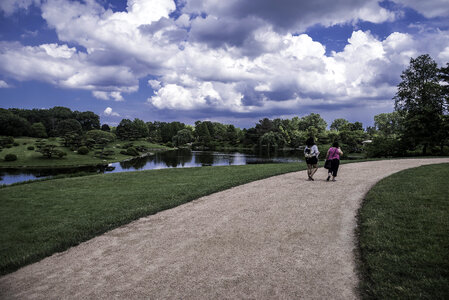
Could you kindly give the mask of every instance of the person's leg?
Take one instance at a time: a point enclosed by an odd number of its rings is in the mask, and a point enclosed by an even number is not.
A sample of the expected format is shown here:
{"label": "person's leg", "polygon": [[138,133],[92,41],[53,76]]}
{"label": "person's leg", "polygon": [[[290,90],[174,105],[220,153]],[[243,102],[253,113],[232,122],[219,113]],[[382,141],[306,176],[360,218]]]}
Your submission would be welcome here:
{"label": "person's leg", "polygon": [[310,180],[312,168],[312,165],[308,164],[307,165],[307,173],[309,180]]}
{"label": "person's leg", "polygon": [[332,173],[332,181],[336,181],[336,179],[335,179],[337,176],[338,171],[340,162],[338,159],[334,159],[332,162],[332,165],[333,169],[332,167],[333,172]]}
{"label": "person's leg", "polygon": [[310,176],[312,179],[314,175],[318,169],[317,164],[313,164],[315,165],[312,165],[312,168]]}

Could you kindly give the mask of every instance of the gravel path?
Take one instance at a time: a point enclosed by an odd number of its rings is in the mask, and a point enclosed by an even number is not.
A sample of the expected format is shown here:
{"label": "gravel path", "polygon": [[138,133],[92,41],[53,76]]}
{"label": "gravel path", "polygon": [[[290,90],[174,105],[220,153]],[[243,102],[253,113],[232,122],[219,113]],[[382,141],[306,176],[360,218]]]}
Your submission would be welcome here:
{"label": "gravel path", "polygon": [[382,178],[401,170],[427,164],[449,162],[448,158],[436,159],[412,159],[369,162],[341,165],[338,182],[325,182],[326,170],[321,169],[316,173],[314,182],[306,181],[306,171],[291,173],[254,182],[204,197],[184,205],[141,219],[100,236],[0,278],[0,299],[214,299],[218,298],[287,299],[357,299],[354,250],[356,244],[354,234],[357,211],[363,198],[371,187]]}

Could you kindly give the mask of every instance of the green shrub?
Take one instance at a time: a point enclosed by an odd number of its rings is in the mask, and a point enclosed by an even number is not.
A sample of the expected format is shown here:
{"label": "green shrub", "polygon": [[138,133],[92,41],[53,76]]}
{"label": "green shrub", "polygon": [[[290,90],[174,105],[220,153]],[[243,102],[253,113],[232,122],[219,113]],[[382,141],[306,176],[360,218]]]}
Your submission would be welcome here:
{"label": "green shrub", "polygon": [[120,154],[124,155],[128,155],[126,150],[122,150],[121,149]]}
{"label": "green shrub", "polygon": [[27,149],[29,150],[33,150],[36,148],[33,146],[28,146]]}
{"label": "green shrub", "polygon": [[13,146],[15,146],[16,147],[20,145],[19,143],[15,142],[14,141]]}
{"label": "green shrub", "polygon": [[6,161],[16,161],[17,159],[17,155],[13,154],[7,154],[4,159]]}
{"label": "green shrub", "polygon": [[0,139],[0,146],[5,146],[9,144],[13,144],[14,142],[14,138],[10,136],[1,136]]}
{"label": "green shrub", "polygon": [[126,154],[129,155],[134,156],[138,156],[139,154],[139,153],[135,148],[131,147],[130,147],[126,150]]}
{"label": "green shrub", "polygon": [[8,144],[4,147],[8,148],[12,148],[12,144]]}
{"label": "green shrub", "polygon": [[79,148],[77,152],[79,153],[77,154],[84,155],[85,155],[89,153],[89,149],[85,146],[83,146]]}

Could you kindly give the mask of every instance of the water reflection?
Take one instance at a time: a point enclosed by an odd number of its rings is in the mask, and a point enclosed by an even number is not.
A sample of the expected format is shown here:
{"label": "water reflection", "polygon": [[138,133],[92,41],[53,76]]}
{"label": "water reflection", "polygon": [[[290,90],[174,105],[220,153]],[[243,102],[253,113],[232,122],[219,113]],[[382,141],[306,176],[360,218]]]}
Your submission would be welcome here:
{"label": "water reflection", "polygon": [[8,184],[52,176],[63,173],[73,173],[83,171],[92,172],[113,173],[155,169],[213,166],[238,165],[272,163],[299,162],[302,154],[298,151],[258,152],[226,152],[204,151],[193,151],[186,149],[180,149],[172,151],[162,152],[144,157],[140,157],[132,160],[114,163],[110,164],[108,168],[101,168],[95,167],[58,170],[10,170],[0,171],[0,184]]}

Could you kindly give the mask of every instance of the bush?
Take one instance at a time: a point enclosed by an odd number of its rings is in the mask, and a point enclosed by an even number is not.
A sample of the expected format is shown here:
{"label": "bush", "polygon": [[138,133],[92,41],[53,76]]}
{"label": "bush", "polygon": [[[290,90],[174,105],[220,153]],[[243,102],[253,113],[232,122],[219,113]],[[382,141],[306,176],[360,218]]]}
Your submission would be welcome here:
{"label": "bush", "polygon": [[7,154],[4,159],[6,161],[16,161],[17,159],[17,155],[13,154]]}
{"label": "bush", "polygon": [[36,148],[33,146],[28,146],[27,149],[29,150],[33,150]]}
{"label": "bush", "polygon": [[77,152],[79,153],[77,154],[84,155],[85,155],[89,153],[89,149],[85,146],[83,146],[79,148]]}
{"label": "bush", "polygon": [[14,141],[13,146],[17,146],[16,147],[20,145],[19,143],[15,142]]}
{"label": "bush", "polygon": [[126,154],[129,155],[134,156],[138,156],[139,154],[139,153],[135,148],[131,147],[130,147],[126,150]]}
{"label": "bush", "polygon": [[121,149],[120,154],[124,155],[128,155],[126,150],[122,150]]}
{"label": "bush", "polygon": [[8,148],[12,148],[12,144],[8,144],[4,147]]}

